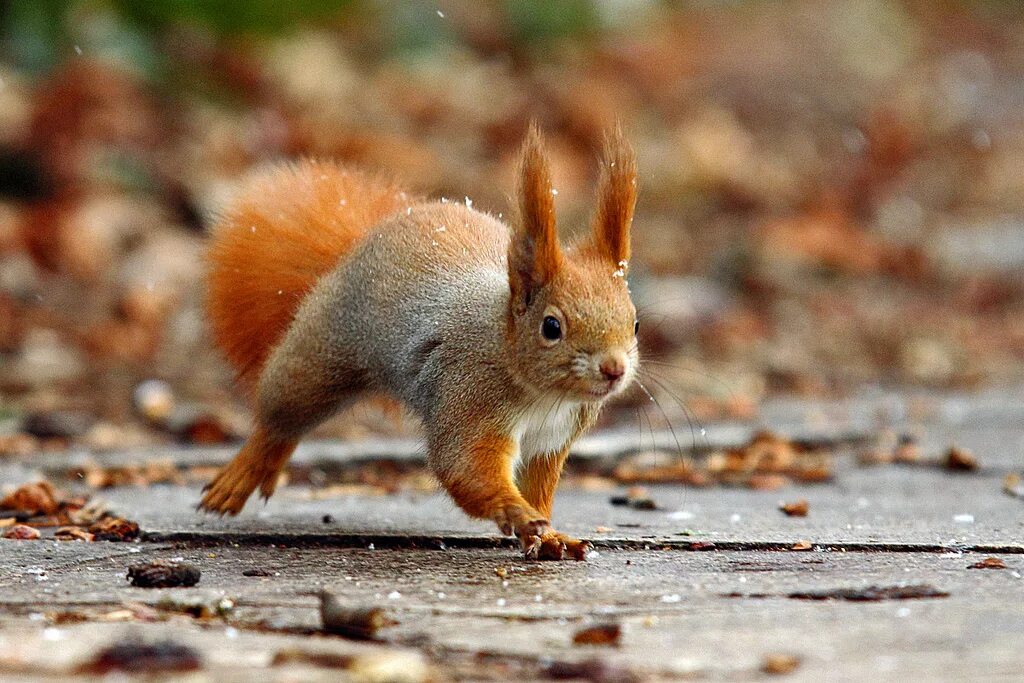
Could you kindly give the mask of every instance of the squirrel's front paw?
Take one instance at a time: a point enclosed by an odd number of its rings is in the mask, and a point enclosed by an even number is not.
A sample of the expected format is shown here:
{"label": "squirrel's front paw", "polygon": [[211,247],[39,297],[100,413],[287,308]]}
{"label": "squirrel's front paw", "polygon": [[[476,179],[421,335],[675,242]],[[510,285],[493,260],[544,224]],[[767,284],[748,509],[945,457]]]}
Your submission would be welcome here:
{"label": "squirrel's front paw", "polygon": [[592,544],[554,531],[549,531],[540,535],[523,536],[521,539],[525,558],[531,560],[554,560],[573,559],[579,561],[585,560],[587,555],[593,548]]}

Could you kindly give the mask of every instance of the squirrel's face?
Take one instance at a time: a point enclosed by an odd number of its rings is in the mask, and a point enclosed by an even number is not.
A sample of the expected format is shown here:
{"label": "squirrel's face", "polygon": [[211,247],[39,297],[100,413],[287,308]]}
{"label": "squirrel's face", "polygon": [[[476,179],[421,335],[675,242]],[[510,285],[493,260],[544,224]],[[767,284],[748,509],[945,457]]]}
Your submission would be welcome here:
{"label": "squirrel's face", "polygon": [[630,297],[623,270],[584,253],[578,261],[569,254],[550,283],[537,293],[521,315],[513,317],[516,357],[528,359],[521,364],[522,377],[535,389],[581,401],[601,401],[623,390],[632,382],[638,365],[636,311]]}
{"label": "squirrel's face", "polygon": [[577,401],[602,401],[630,385],[638,366],[636,310],[631,299],[626,279],[630,249],[629,234],[635,200],[636,167],[633,153],[617,131],[609,137],[605,151],[602,182],[591,236],[577,247],[562,251],[555,223],[550,179],[538,132],[533,127],[524,146],[520,183],[520,212],[509,249],[510,335],[520,379],[537,391],[554,394]]}

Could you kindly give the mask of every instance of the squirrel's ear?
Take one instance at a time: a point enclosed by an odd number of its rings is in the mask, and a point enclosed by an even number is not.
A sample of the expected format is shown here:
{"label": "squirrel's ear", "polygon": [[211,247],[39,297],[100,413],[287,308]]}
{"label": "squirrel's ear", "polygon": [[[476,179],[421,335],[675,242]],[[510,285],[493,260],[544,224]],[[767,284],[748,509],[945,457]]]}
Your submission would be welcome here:
{"label": "squirrel's ear", "polygon": [[637,193],[636,182],[637,171],[635,154],[623,134],[621,126],[617,124],[613,130],[606,135],[603,154],[601,178],[598,194],[598,206],[593,225],[593,238],[598,251],[617,265],[628,262],[630,255],[630,233]]}
{"label": "squirrel's ear", "polygon": [[509,250],[509,279],[514,310],[521,312],[525,310],[537,289],[546,285],[560,268],[562,261],[562,253],[558,238],[549,168],[543,147],[543,142],[536,123],[532,123],[522,149],[519,176],[518,198],[519,206],[512,239]]}

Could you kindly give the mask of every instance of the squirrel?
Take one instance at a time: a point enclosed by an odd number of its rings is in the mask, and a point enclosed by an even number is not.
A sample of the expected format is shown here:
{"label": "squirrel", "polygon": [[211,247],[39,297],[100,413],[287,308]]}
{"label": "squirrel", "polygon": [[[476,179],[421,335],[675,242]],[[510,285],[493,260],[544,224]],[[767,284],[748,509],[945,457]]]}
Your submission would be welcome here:
{"label": "squirrel", "polygon": [[332,162],[309,160],[278,166],[252,177],[214,222],[210,239],[207,306],[214,339],[251,393],[255,404],[255,428],[237,455],[204,490],[199,510],[236,515],[256,488],[268,499],[299,439],[314,426],[369,392],[390,394],[423,422],[429,467],[458,506],[472,517],[494,520],[503,534],[517,536],[526,559],[584,559],[592,544],[555,531],[549,522],[554,493],[572,442],[594,423],[604,403],[631,383],[638,366],[636,310],[627,283],[631,226],[636,198],[636,157],[617,126],[606,137],[591,234],[563,247],[558,236],[549,166],[539,128],[532,123],[522,147],[518,173],[517,212],[510,226],[464,203],[422,200],[387,180]]}

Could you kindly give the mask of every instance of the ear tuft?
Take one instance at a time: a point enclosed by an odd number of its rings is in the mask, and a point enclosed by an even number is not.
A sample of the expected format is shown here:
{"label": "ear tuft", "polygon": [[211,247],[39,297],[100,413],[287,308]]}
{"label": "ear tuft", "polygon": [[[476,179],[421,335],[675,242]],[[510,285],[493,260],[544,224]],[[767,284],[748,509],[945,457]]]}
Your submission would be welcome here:
{"label": "ear tuft", "polygon": [[550,172],[541,134],[536,122],[532,122],[522,148],[520,165],[518,194],[519,210],[509,254],[509,274],[513,300],[517,308],[523,308],[538,288],[547,284],[561,266],[562,260],[561,248],[558,239]]}
{"label": "ear tuft", "polygon": [[593,225],[593,237],[599,252],[617,265],[630,259],[630,232],[637,195],[636,181],[637,171],[635,153],[625,138],[619,123],[605,137],[601,178],[598,196],[598,206]]}

